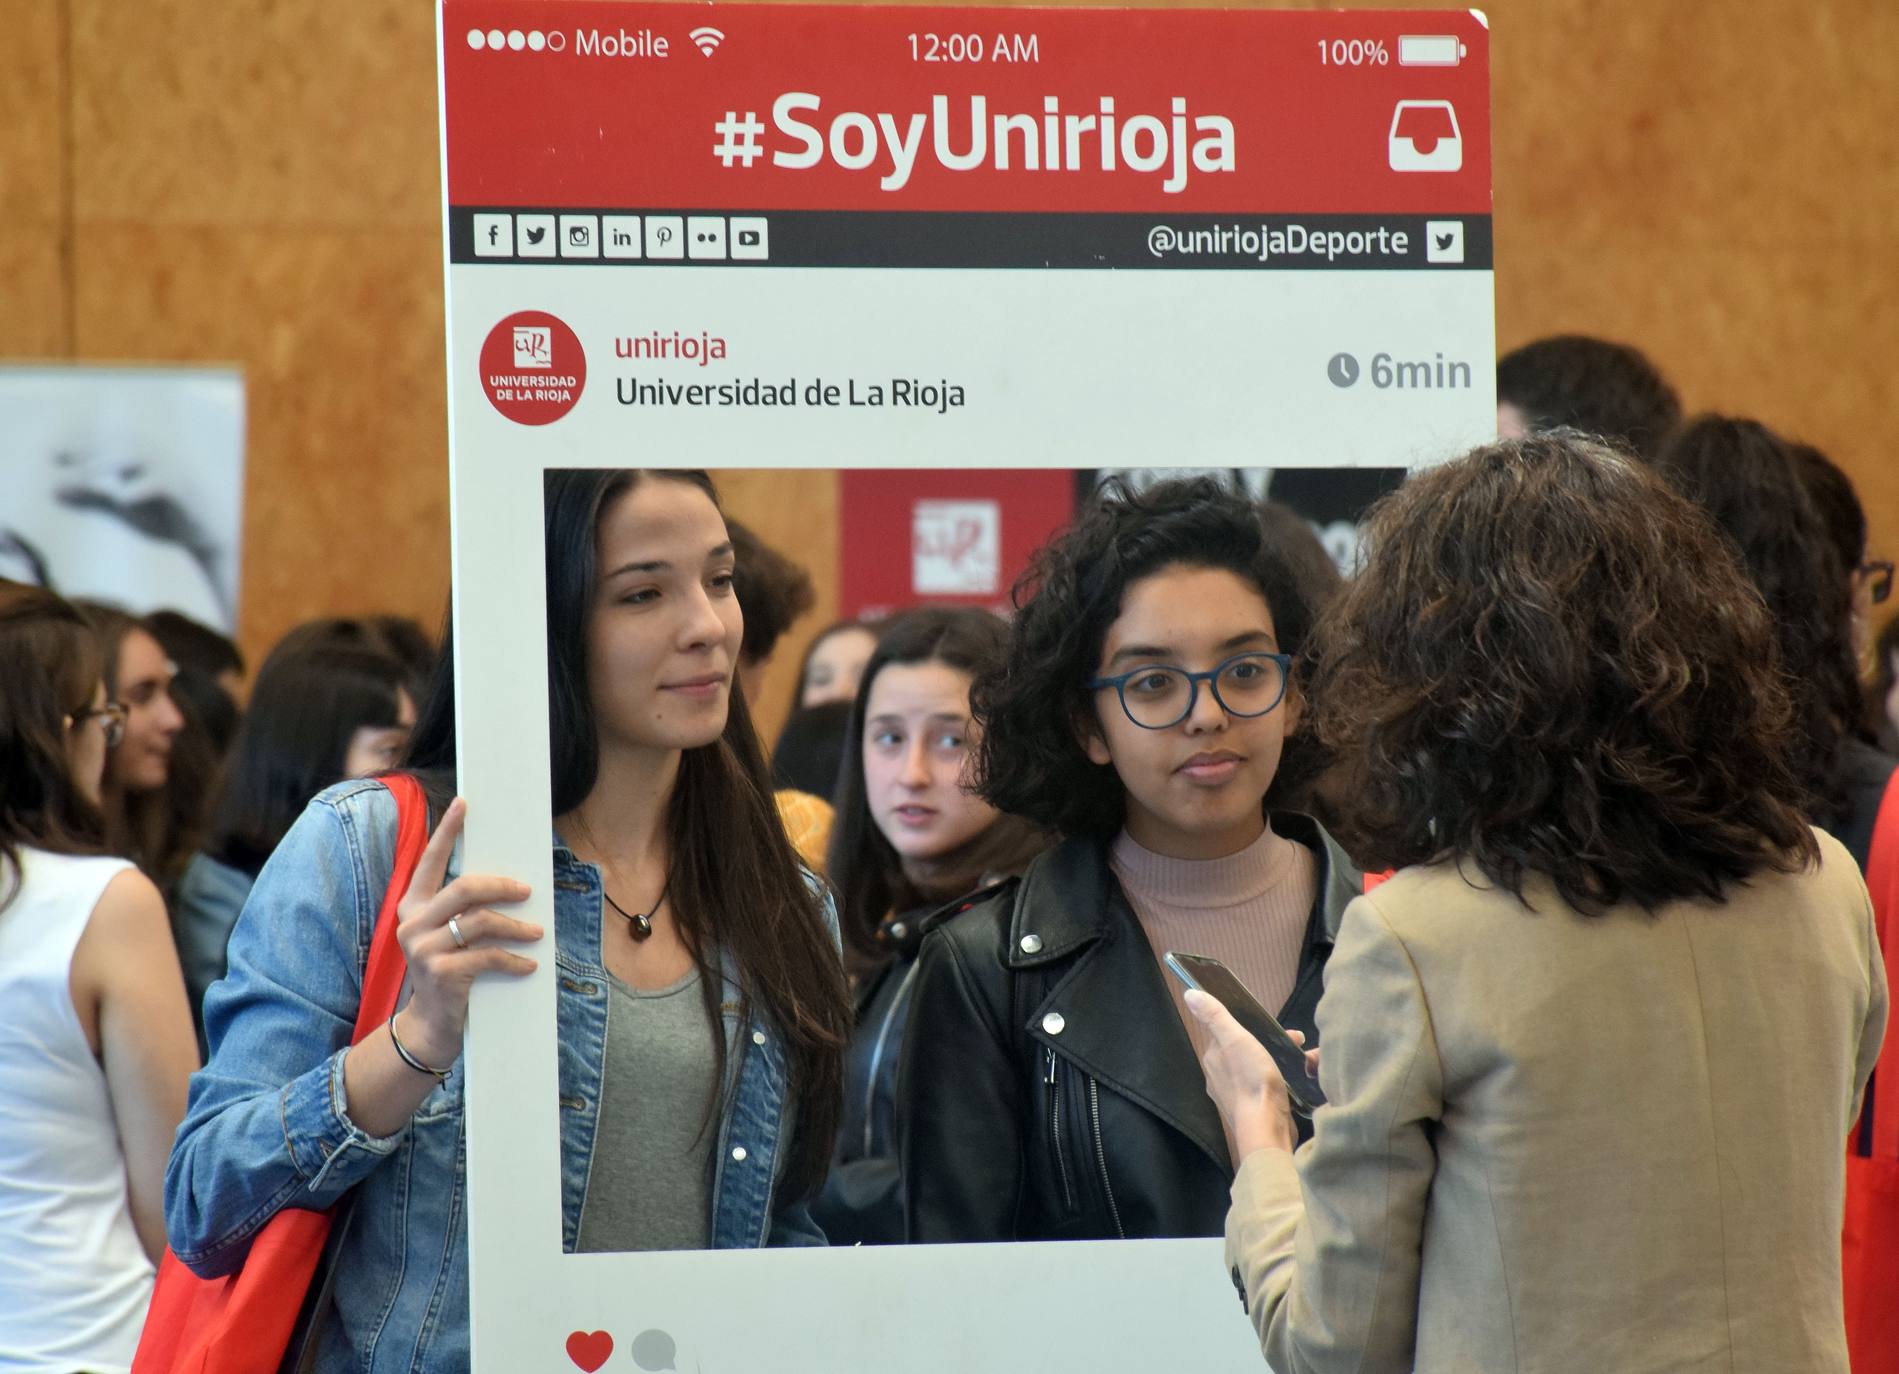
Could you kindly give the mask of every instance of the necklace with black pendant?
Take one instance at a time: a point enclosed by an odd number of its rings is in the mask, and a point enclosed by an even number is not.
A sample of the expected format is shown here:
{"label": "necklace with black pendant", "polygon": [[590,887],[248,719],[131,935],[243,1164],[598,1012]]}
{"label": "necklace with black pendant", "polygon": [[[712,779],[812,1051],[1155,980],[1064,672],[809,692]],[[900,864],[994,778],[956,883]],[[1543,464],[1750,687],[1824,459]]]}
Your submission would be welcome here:
{"label": "necklace with black pendant", "polygon": [[602,886],[603,897],[612,910],[628,922],[632,938],[636,941],[644,941],[652,936],[654,928],[652,919],[665,903],[670,884],[669,880],[650,911],[644,913],[630,912],[620,906]]}

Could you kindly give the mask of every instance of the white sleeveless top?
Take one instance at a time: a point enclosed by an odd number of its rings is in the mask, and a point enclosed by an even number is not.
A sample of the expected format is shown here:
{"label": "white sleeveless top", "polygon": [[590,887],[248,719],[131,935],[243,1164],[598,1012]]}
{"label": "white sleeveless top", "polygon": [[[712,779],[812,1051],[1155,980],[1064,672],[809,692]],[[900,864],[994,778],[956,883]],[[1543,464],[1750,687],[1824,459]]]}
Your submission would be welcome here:
{"label": "white sleeveless top", "polygon": [[68,1374],[76,1368],[107,1374],[128,1372],[152,1291],[155,1270],[140,1245],[130,1213],[125,1163],[102,1068],[88,1047],[70,992],[70,969],[75,948],[107,884],[130,864],[118,858],[65,856],[29,848],[21,851],[21,883],[15,896],[0,911],[0,1374]]}

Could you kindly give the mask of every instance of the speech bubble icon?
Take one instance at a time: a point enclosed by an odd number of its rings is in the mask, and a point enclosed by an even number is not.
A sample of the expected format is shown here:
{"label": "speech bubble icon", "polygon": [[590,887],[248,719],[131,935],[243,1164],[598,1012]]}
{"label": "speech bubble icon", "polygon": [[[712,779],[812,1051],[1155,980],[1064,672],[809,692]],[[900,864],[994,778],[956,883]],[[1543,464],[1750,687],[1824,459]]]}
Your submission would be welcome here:
{"label": "speech bubble icon", "polygon": [[631,1348],[632,1359],[639,1368],[652,1374],[657,1374],[661,1371],[676,1371],[676,1342],[666,1331],[651,1328],[634,1337]]}

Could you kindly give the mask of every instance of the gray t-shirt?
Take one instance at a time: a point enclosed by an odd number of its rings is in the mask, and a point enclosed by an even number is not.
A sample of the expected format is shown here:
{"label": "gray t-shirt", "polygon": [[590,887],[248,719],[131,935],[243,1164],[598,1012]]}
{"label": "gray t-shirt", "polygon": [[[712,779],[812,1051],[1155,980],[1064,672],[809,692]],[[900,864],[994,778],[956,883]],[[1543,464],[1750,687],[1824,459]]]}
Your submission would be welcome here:
{"label": "gray t-shirt", "polygon": [[605,1252],[708,1248],[714,1160],[719,1118],[707,1109],[717,1085],[717,1048],[700,991],[700,974],[696,969],[667,989],[637,990],[609,975],[608,1025],[599,1116],[577,1239],[578,1252]]}

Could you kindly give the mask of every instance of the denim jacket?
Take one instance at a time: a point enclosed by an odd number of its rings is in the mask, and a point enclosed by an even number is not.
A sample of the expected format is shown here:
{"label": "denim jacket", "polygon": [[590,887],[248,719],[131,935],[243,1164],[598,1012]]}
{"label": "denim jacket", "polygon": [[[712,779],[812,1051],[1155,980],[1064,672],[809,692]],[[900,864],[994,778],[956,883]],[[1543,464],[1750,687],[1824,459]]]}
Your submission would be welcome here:
{"label": "denim jacket", "polygon": [[[370,940],[393,864],[395,801],[379,782],[358,779],[332,787],[313,801],[263,869],[232,935],[227,973],[205,999],[210,1061],[191,1080],[188,1108],[168,1162],[165,1197],[169,1242],[182,1262],[200,1275],[217,1276],[240,1268],[255,1233],[282,1207],[326,1208],[355,1192],[338,1231],[333,1310],[320,1342],[318,1370],[429,1374],[468,1368],[468,1304],[461,1060],[396,1135],[372,1138],[346,1112],[342,1065],[356,1015]],[[712,1196],[711,1236],[715,1249],[825,1243],[803,1202],[785,1203],[774,1196],[791,1129],[788,1064],[770,1023],[739,1024],[735,968],[726,963],[723,1009],[729,1061]],[[574,1249],[589,1171],[605,1057],[608,985],[600,951],[600,874],[555,842],[554,877],[564,1247]]]}

